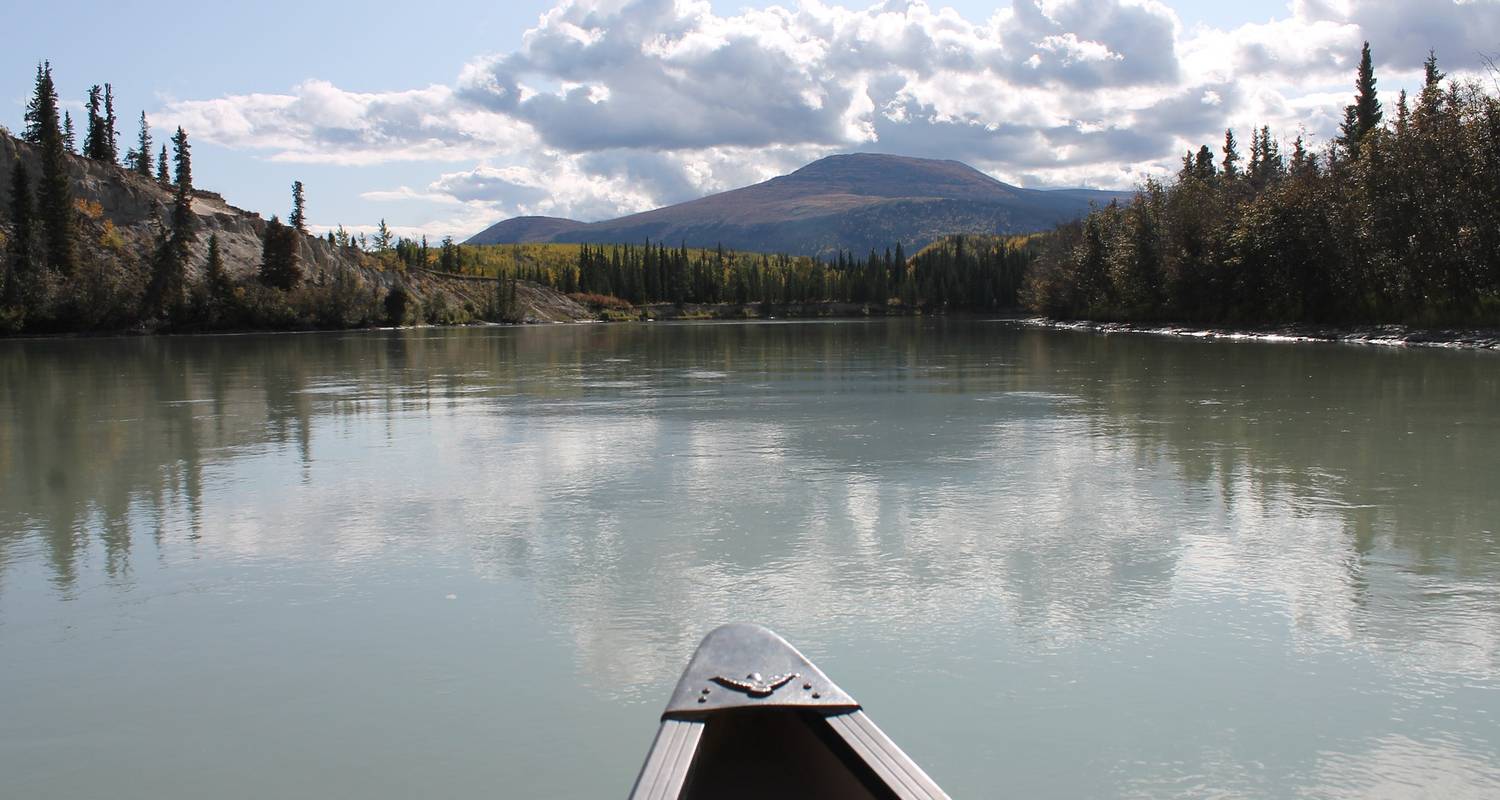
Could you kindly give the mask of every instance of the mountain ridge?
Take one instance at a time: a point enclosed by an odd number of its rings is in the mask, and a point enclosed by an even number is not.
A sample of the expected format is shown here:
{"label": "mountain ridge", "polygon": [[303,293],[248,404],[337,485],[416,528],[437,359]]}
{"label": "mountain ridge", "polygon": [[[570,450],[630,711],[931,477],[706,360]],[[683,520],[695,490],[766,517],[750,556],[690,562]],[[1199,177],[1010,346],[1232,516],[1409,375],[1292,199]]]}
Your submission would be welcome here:
{"label": "mountain ridge", "polygon": [[697,247],[722,245],[733,249],[813,255],[842,250],[861,252],[904,244],[913,252],[943,236],[962,233],[1009,234],[1043,230],[1087,213],[1091,203],[1105,203],[1131,194],[1088,190],[1038,190],[1010,186],[961,162],[879,154],[858,153],[828,156],[789,173],[760,183],[610,220],[589,223],[553,217],[518,217],[504,220],[469,239],[468,244],[531,242],[607,243],[652,240]]}

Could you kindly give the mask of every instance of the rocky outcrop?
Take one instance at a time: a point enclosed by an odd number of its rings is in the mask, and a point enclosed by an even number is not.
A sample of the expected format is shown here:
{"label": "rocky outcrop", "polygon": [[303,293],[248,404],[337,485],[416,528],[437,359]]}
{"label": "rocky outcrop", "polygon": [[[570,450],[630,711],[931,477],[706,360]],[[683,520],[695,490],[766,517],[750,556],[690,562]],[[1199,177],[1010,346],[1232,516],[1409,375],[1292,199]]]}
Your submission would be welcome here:
{"label": "rocky outcrop", "polygon": [[[172,189],[126,169],[74,155],[67,162],[80,213],[82,259],[118,271],[127,283],[144,285],[156,244],[170,213],[174,197]],[[298,236],[299,259],[306,283],[318,287],[349,279],[382,295],[399,283],[423,306],[457,309],[451,318],[464,321],[493,298],[495,281],[473,280],[422,270],[382,269],[379,260],[356,249],[336,246],[315,235]],[[186,272],[189,286],[202,281],[210,235],[217,235],[227,272],[234,281],[253,281],[261,262],[263,238],[268,222],[258,214],[232,206],[218,193],[195,190],[192,205],[197,221],[197,234],[191,246]],[[567,321],[593,318],[587,309],[544,287],[523,283],[516,294],[519,305],[516,316],[531,321]],[[11,136],[0,134],[0,224],[10,218],[10,187],[16,163],[24,163],[35,188],[40,172],[40,157],[35,148]]]}

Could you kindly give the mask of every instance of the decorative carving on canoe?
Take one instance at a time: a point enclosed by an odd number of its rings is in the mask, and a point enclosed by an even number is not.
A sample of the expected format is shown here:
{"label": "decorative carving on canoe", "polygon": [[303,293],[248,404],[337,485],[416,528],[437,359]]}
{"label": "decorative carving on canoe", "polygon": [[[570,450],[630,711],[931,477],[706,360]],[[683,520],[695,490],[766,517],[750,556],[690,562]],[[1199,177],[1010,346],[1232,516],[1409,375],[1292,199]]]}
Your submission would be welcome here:
{"label": "decorative carving on canoe", "polygon": [[773,677],[764,681],[759,673],[752,673],[742,680],[720,676],[714,676],[711,680],[720,685],[733,690],[741,692],[752,697],[761,698],[769,696],[778,689],[800,676],[797,672]]}

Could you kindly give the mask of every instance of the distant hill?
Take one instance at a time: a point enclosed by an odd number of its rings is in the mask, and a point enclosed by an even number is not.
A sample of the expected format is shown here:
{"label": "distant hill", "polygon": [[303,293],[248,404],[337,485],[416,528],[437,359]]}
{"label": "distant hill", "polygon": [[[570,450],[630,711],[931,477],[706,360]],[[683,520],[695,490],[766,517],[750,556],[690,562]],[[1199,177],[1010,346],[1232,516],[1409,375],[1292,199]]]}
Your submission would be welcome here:
{"label": "distant hill", "polygon": [[945,235],[960,233],[1004,234],[1038,231],[1086,214],[1091,203],[1105,204],[1130,193],[1070,189],[1051,191],[1019,188],[1000,182],[961,162],[871,154],[827,156],[792,173],[759,184],[608,221],[589,223],[546,217],[519,217],[501,222],[468,240],[469,244],[494,244],[526,241],[598,243],[656,241],[704,248],[721,244],[730,249],[812,255],[842,249],[862,254],[902,242],[911,253]]}
{"label": "distant hill", "polygon": [[[505,220],[492,226],[482,233],[468,241],[472,244],[484,244],[555,241],[554,237],[567,233],[581,227],[585,227],[586,223],[562,218],[539,216],[523,216]],[[486,237],[486,242],[475,241],[481,237]]]}

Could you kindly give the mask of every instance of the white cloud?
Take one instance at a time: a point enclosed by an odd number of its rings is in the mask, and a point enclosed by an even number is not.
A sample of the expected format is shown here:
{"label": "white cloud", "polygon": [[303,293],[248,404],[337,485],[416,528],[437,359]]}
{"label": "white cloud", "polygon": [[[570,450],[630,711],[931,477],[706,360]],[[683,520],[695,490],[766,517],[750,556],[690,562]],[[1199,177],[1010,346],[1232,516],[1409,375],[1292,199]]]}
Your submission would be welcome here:
{"label": "white cloud", "polygon": [[203,140],[231,147],[271,151],[273,160],[346,164],[367,164],[393,161],[462,160],[516,152],[535,143],[535,137],[528,125],[457,100],[453,88],[437,85],[415,90],[378,93],[347,92],[323,80],[310,80],[296,86],[290,94],[233,95],[211,100],[170,102],[154,117],[169,127],[182,126]]}
{"label": "white cloud", "polygon": [[764,179],[827,153],[868,150],[962,159],[1005,179],[1030,183],[1127,187],[1145,173],[1172,169],[1184,148],[1218,140],[1224,127],[1266,124],[1290,136],[1303,124],[1314,138],[1332,133],[1363,40],[1372,40],[1383,79],[1408,74],[1432,48],[1461,68],[1478,50],[1500,48],[1500,2],[1490,0],[1295,0],[1282,19],[1226,30],[1184,27],[1169,6],[1153,0],[1015,0],[982,21],[918,0],[889,0],[861,9],[813,0],[720,16],[703,0],[560,0],[512,51],[474,60],[449,87],[355,94],[322,81],[307,81],[286,94],[259,94],[169,103],[164,118],[212,142],[264,151],[279,160],[363,164],[402,160],[468,163],[472,168],[442,174],[427,187],[368,193],[370,199],[443,200],[471,217],[525,213],[605,218]]}

